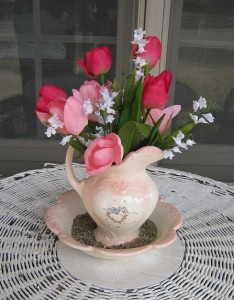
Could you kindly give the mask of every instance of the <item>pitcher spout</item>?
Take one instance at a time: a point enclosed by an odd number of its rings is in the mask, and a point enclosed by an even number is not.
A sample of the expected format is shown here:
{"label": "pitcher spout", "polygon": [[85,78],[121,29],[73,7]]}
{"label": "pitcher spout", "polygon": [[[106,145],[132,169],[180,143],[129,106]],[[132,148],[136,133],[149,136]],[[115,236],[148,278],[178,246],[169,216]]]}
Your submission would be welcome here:
{"label": "pitcher spout", "polygon": [[123,161],[124,165],[128,165],[130,167],[128,168],[134,167],[134,168],[138,167],[140,169],[145,168],[149,165],[158,161],[164,158],[164,154],[162,150],[160,148],[152,146],[145,146],[136,151],[132,152],[131,152],[127,155]]}

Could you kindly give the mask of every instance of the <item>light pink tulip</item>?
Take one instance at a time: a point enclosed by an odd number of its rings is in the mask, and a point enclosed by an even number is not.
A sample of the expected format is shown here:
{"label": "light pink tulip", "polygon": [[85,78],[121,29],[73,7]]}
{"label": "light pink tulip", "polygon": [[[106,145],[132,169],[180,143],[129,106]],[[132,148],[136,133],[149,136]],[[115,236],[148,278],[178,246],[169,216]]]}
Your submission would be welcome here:
{"label": "light pink tulip", "polygon": [[97,108],[96,104],[101,97],[101,93],[100,92],[101,86],[97,81],[93,80],[89,81],[85,81],[84,84],[84,85],[81,86],[79,91],[82,98],[82,101],[87,100],[89,99],[91,102],[93,106],[93,113],[88,115],[89,120],[94,121],[94,122],[98,120],[98,117],[94,115],[94,113],[97,109]]}
{"label": "light pink tulip", "polygon": [[86,165],[86,172],[90,175],[96,175],[102,173],[108,169],[114,162],[118,165],[121,164],[123,155],[123,147],[119,136],[113,133],[111,133],[106,136],[97,138],[90,144],[84,154],[84,158]]}
{"label": "light pink tulip", "polygon": [[79,135],[80,133],[88,123],[88,118],[85,114],[82,103],[76,98],[77,97],[72,96],[67,99],[67,100],[64,106],[64,124],[66,129],[68,133],[76,135]]}
{"label": "light pink tulip", "polygon": [[170,125],[170,121],[168,124],[169,119],[171,118],[171,119],[175,117],[180,111],[181,110],[181,106],[179,105],[172,105],[174,106],[167,107],[167,108],[163,110],[157,109],[153,109],[150,111],[150,115],[148,118],[148,122],[149,122],[151,126],[153,126],[153,122],[151,118],[156,122],[161,118],[164,113],[165,115],[159,128],[159,132],[161,133],[165,130],[166,130],[169,125]]}

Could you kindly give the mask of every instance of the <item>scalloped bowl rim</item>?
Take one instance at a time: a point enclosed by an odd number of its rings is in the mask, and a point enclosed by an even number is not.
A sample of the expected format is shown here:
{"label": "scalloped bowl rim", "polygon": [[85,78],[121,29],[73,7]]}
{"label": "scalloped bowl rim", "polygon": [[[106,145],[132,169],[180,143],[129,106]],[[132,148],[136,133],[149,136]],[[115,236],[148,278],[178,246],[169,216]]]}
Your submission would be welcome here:
{"label": "scalloped bowl rim", "polygon": [[[56,204],[48,209],[45,216],[46,224],[51,231],[58,236],[59,240],[71,248],[77,249],[89,255],[102,258],[112,259],[122,258],[141,254],[151,249],[166,247],[171,244],[176,240],[177,236],[176,230],[180,228],[182,224],[182,218],[179,212],[175,206],[169,203],[165,202],[161,196],[153,213],[150,218],[156,225],[159,234],[154,242],[141,247],[125,249],[108,249],[91,246],[79,242],[72,238],[71,234],[66,233],[64,226],[71,227],[71,224],[67,226],[66,219],[62,217],[64,212],[68,215],[70,219],[69,222],[72,222],[75,216],[86,212],[82,201],[73,189],[62,194]],[[76,210],[76,215],[74,215],[74,210]],[[167,224],[165,219],[169,221]]]}

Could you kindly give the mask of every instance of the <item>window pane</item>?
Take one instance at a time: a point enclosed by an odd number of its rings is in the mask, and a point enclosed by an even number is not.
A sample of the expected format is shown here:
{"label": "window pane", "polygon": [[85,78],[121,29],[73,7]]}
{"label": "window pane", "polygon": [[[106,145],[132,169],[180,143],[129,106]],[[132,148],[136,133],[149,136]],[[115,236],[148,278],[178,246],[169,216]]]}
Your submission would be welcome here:
{"label": "window pane", "polygon": [[[118,24],[125,26],[126,30],[120,35],[126,38],[128,32],[132,32],[137,5],[135,0],[123,1],[125,0],[50,0],[40,0],[36,1],[30,0],[2,0],[1,4],[0,17],[0,96],[0,138],[15,138],[42,139],[46,138],[44,133],[45,129],[37,120],[34,110],[38,95],[39,88],[45,84],[52,84],[60,86],[71,96],[73,88],[78,88],[84,81],[89,79],[79,67],[76,61],[77,57],[82,58],[87,50],[104,45],[110,46],[113,59],[113,65],[111,71],[107,74],[110,81],[114,78],[116,71],[116,61],[117,29]],[[120,50],[124,52],[122,48],[130,46],[126,43]],[[121,10],[121,15],[117,14]],[[129,15],[126,20],[125,15]],[[130,41],[130,35],[127,40]]]}
{"label": "window pane", "polygon": [[34,138],[36,133],[36,122],[32,113],[34,106],[31,99],[35,99],[34,56],[34,44],[32,41],[32,8],[31,1],[1,1],[0,26],[0,87],[1,91],[0,96],[0,138]]}
{"label": "window pane", "polygon": [[234,126],[234,60],[234,2],[230,0],[219,1],[215,0],[184,0],[181,29],[179,53],[176,77],[175,98],[175,102],[181,104],[183,110],[191,110],[191,100],[196,100],[201,95],[208,99],[216,100],[218,110],[215,114],[216,119],[214,125],[204,126],[197,126],[194,132],[194,137],[197,142],[212,144],[234,144],[234,134],[233,130]]}
{"label": "window pane", "polygon": [[115,36],[117,28],[117,20],[118,0],[91,0],[87,1],[67,0],[68,1],[61,0],[53,1],[41,0],[41,30],[43,34],[47,34],[74,35],[74,34],[81,35],[110,36]]}
{"label": "window pane", "polygon": [[[83,58],[85,52],[95,47],[102,46],[102,44],[93,43],[89,44],[83,43],[78,44],[72,43],[62,43],[65,49],[65,54],[60,57],[55,58],[54,56],[49,59],[42,59],[42,76],[43,84],[52,84],[57,85],[63,88],[67,93],[67,94],[71,95],[71,91],[75,88],[79,89],[79,87],[83,84],[85,80],[89,80],[83,71],[76,62],[76,58]],[[115,74],[116,45],[109,45],[111,50],[113,61],[112,69],[108,73],[108,78],[114,78]]]}

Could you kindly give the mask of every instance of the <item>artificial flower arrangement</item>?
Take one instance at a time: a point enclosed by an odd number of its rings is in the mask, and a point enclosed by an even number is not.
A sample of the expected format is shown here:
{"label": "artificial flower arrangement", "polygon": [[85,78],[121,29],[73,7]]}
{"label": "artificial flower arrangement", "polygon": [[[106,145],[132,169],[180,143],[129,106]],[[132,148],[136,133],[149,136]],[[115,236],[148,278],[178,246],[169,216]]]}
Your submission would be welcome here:
{"label": "artificial flower arrangement", "polygon": [[134,31],[134,38],[131,44],[131,51],[134,67],[126,82],[125,86],[119,85],[116,79],[112,81],[105,81],[105,76],[112,66],[112,59],[109,47],[104,46],[88,51],[85,55],[83,61],[77,58],[77,62],[91,80],[87,81],[78,89],[72,89],[73,95],[69,97],[62,88],[52,85],[46,85],[41,88],[35,111],[40,121],[48,127],[45,133],[48,138],[55,134],[60,134],[62,138],[61,144],[64,145],[68,143],[77,150],[80,156],[84,156],[86,170],[89,175],[96,175],[102,173],[114,164],[119,165],[128,153],[145,146],[154,146],[164,150],[164,158],[172,159],[175,153],[180,153],[182,149],[186,149],[196,143],[191,138],[190,132],[197,123],[211,123],[215,120],[210,111],[211,105],[202,97],[193,102],[193,112],[189,114],[190,119],[187,123],[173,132],[169,131],[171,120],[178,115],[181,109],[181,105],[166,106],[169,98],[168,93],[172,78],[171,72],[167,69],[157,76],[153,76],[149,73],[156,65],[161,55],[162,48],[159,39],[155,36],[145,36],[146,32],[140,28]]}

